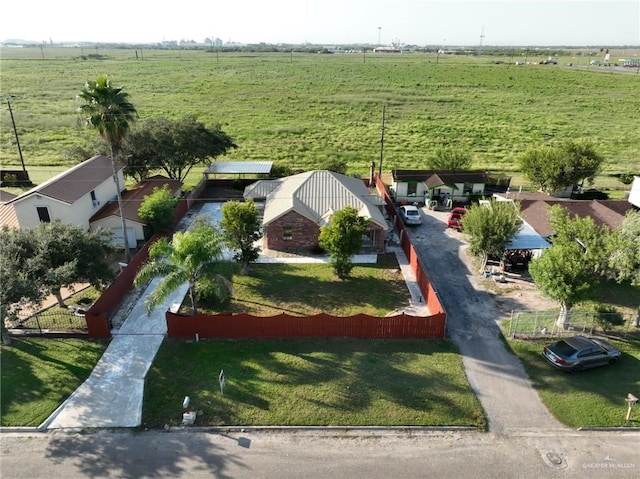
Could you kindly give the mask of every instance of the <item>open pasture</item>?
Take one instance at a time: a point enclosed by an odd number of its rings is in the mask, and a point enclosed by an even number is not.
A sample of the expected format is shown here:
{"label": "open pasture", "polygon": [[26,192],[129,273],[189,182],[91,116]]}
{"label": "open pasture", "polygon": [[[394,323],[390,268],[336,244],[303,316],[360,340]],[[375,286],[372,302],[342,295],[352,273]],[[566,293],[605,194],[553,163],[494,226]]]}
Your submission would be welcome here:
{"label": "open pasture", "polygon": [[425,158],[438,146],[448,145],[467,149],[474,159],[474,167],[514,172],[518,156],[524,149],[568,138],[590,138],[605,157],[604,174],[640,172],[638,117],[640,110],[640,78],[635,71],[618,72],[603,68],[588,68],[588,57],[562,58],[557,65],[514,65],[507,56],[498,65],[489,57],[461,57],[420,53],[392,54],[217,53],[200,50],[152,50],[77,48],[2,48],[0,64],[3,104],[1,109],[0,160],[3,167],[20,164],[6,101],[10,97],[26,166],[66,166],[64,151],[96,137],[97,132],[78,127],[76,95],[86,81],[106,73],[115,85],[125,87],[141,118],[193,114],[208,125],[219,121],[240,146],[224,159],[243,160],[270,160],[299,169],[312,169],[327,159],[345,159],[351,173],[366,173],[370,163],[380,159],[382,104],[386,105],[383,170],[426,167]]}

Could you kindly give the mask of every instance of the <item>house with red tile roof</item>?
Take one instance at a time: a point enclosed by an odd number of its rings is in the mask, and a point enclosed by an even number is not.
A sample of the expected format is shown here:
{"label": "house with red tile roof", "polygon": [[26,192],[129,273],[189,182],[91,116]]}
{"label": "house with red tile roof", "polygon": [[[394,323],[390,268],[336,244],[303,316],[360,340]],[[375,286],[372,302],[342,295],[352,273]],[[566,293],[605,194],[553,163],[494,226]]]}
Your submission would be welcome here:
{"label": "house with red tile roof", "polygon": [[554,205],[559,205],[567,209],[571,216],[586,217],[591,217],[598,226],[604,225],[613,230],[619,227],[628,211],[634,209],[633,205],[629,202],[624,200],[586,200],[555,198],[540,192],[524,192],[507,195],[495,195],[520,202],[520,216],[527,223],[542,237],[547,238],[555,233],[550,224],[549,208]]}

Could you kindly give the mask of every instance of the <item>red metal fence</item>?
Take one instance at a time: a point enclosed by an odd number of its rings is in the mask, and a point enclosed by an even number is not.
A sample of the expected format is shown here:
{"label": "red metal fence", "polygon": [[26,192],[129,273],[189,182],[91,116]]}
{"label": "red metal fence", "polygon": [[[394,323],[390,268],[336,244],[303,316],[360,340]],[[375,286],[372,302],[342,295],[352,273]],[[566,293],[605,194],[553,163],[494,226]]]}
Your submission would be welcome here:
{"label": "red metal fence", "polygon": [[167,312],[166,317],[169,337],[177,339],[194,338],[197,334],[199,338],[265,338],[310,337],[328,338],[334,337],[373,338],[443,338],[445,331],[445,314],[441,313],[426,317],[420,317],[403,314],[387,317],[378,317],[362,314],[346,317],[339,317],[323,314],[301,317],[289,315],[285,313],[268,317],[260,317],[242,313],[238,314],[224,313],[213,315],[198,314],[194,315],[183,315]]}
{"label": "red metal fence", "polygon": [[387,211],[394,224],[400,236],[401,246],[409,262],[411,268],[415,276],[424,299],[424,300],[432,314],[442,314],[446,317],[446,313],[438,297],[438,293],[433,286],[428,276],[427,272],[409,238],[404,225],[398,215],[394,203],[381,179],[376,175],[375,179],[376,187],[379,193],[385,201]]}

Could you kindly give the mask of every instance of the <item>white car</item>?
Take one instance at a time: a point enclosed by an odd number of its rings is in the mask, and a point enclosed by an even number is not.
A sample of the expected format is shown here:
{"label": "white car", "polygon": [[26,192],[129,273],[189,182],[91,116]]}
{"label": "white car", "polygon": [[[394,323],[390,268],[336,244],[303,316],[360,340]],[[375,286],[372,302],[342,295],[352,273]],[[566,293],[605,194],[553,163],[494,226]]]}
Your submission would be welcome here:
{"label": "white car", "polygon": [[422,221],[420,210],[416,206],[412,205],[402,205],[400,208],[400,215],[404,224],[409,225],[420,225]]}

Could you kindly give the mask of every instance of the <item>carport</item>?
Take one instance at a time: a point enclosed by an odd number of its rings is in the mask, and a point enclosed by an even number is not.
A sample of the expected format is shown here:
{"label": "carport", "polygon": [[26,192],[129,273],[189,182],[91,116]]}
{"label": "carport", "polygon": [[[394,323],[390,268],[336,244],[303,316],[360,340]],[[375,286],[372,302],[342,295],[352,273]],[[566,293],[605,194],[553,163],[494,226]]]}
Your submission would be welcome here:
{"label": "carport", "polygon": [[503,258],[506,262],[511,263],[511,267],[522,267],[526,268],[529,260],[540,256],[544,250],[551,246],[546,240],[535,231],[533,227],[523,221],[521,227],[507,245],[504,252]]}
{"label": "carport", "polygon": [[209,180],[211,175],[215,178],[219,175],[236,175],[241,178],[247,177],[249,175],[253,176],[260,175],[269,175],[273,164],[271,161],[231,161],[225,162],[221,161],[212,163],[205,169],[204,174],[207,180]]}

